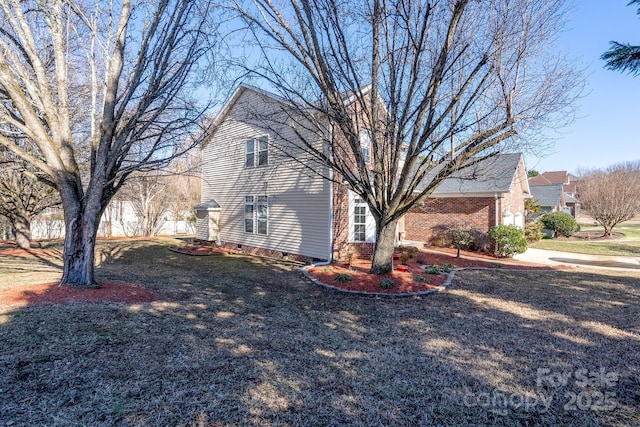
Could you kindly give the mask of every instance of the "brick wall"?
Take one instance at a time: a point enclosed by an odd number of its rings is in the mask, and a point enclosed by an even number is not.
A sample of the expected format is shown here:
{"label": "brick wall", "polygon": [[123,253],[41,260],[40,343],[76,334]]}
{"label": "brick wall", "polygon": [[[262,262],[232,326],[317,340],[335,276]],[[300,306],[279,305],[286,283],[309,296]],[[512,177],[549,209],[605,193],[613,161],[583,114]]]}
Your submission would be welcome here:
{"label": "brick wall", "polygon": [[348,198],[348,191],[344,186],[334,183],[333,196],[333,260],[346,260],[350,252],[357,258],[368,259],[373,255],[375,247],[375,243],[363,243],[365,242],[350,243],[348,239],[349,235]]}
{"label": "brick wall", "polygon": [[452,198],[429,198],[423,205],[412,208],[405,216],[405,223],[406,239],[434,243],[453,229],[459,227],[475,231],[480,234],[487,234],[495,224],[495,199],[491,197],[456,197]]}

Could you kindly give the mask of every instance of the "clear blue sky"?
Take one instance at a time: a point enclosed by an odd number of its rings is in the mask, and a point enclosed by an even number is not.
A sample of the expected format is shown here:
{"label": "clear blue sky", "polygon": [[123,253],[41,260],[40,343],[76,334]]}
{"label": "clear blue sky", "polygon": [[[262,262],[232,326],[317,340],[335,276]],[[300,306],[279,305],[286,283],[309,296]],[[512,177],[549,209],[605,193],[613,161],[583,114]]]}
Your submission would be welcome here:
{"label": "clear blue sky", "polygon": [[611,40],[640,45],[640,17],[636,14],[637,6],[627,6],[628,0],[576,0],[565,31],[559,38],[559,48],[578,60],[578,64],[586,70],[586,85],[584,95],[578,102],[578,116],[573,124],[552,134],[555,140],[554,147],[542,157],[527,156],[527,168],[540,171],[565,170],[576,172],[579,167],[601,167],[628,160],[640,160],[640,77],[604,69],[600,55],[607,50]]}

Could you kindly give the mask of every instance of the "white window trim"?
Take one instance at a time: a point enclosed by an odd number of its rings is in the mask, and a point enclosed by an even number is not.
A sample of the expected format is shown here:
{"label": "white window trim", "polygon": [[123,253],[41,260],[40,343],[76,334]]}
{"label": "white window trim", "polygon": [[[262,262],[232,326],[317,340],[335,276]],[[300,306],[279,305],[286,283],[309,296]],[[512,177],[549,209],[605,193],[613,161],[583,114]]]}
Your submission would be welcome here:
{"label": "white window trim", "polygon": [[[265,236],[268,236],[269,232],[269,196],[263,194],[259,195],[244,195],[243,212],[243,225],[244,233],[249,234]],[[264,206],[266,207],[266,229],[264,233],[259,233],[259,207]],[[246,214],[247,206],[252,206],[252,230],[247,232],[247,219]]]}
{"label": "white window trim", "polygon": [[[260,167],[265,167],[269,165],[269,136],[267,134],[256,137],[249,138],[245,140],[245,146],[244,165],[245,169],[255,168]],[[260,156],[261,152],[266,152],[266,161],[264,164],[260,164]],[[250,153],[253,157],[253,161],[252,164],[247,164],[247,157]],[[260,149],[261,142],[265,142],[267,148],[263,150]],[[253,145],[253,150],[251,153],[248,149],[248,146],[251,141]]]}
{"label": "white window trim", "polygon": [[348,229],[348,241],[351,243],[375,243],[375,220],[371,214],[368,206],[365,201],[364,205],[366,209],[365,224],[365,240],[355,240],[355,206],[362,206],[361,202],[356,204],[356,200],[361,198],[353,192],[349,191],[348,216],[349,220]]}

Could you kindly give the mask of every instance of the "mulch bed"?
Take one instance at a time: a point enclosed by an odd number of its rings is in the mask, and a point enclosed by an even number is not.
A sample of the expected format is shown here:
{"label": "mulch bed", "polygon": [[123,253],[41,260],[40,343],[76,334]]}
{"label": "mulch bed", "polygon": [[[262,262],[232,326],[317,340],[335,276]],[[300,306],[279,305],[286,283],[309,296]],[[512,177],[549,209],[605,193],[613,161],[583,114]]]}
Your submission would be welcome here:
{"label": "mulch bed", "polygon": [[597,241],[600,240],[615,240],[624,238],[626,236],[622,233],[616,232],[612,232],[610,236],[604,236],[602,231],[579,231],[575,233],[570,237],[559,236],[555,239],[562,240],[570,240],[574,241],[593,240]]}
{"label": "mulch bed", "polygon": [[[352,261],[351,265],[344,263],[335,263],[325,266],[318,266],[307,269],[307,273],[314,279],[331,287],[354,292],[396,295],[422,293],[433,290],[444,284],[448,278],[448,274],[428,274],[421,267],[425,265],[451,265],[455,268],[530,270],[548,271],[558,269],[566,269],[570,267],[552,267],[509,259],[502,259],[472,252],[462,251],[461,258],[456,258],[456,249],[438,248],[421,248],[420,254],[409,260],[405,266],[401,266],[398,261],[393,262],[396,268],[393,272],[382,275],[368,274],[372,263],[367,260],[357,259]],[[389,289],[383,289],[380,284],[385,278],[394,281],[394,286]],[[335,281],[336,277],[341,274],[348,274],[352,279],[344,282]],[[398,267],[406,267],[407,271],[399,271]]]}
{"label": "mulch bed", "polygon": [[22,305],[31,304],[52,303],[56,304],[73,302],[94,303],[102,302],[139,303],[151,302],[161,299],[160,294],[133,284],[106,282],[100,282],[101,287],[96,289],[92,288],[80,288],[63,285],[54,282],[42,284],[15,286],[0,290],[0,301],[4,304],[18,304]]}

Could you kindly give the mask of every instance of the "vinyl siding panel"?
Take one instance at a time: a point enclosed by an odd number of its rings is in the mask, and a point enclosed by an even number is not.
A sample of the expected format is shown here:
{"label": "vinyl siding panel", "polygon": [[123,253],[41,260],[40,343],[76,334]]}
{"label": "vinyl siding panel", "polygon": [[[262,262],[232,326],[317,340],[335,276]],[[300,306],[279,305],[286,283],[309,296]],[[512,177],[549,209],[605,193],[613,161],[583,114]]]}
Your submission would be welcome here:
{"label": "vinyl siding panel", "polygon": [[[215,200],[220,206],[220,240],[228,242],[319,258],[326,259],[329,248],[329,183],[303,166],[311,162],[299,153],[297,161],[279,153],[275,146],[282,147],[281,141],[296,137],[286,125],[269,125],[269,130],[256,122],[254,114],[273,112],[273,106],[268,104],[262,96],[250,90],[245,89],[203,149],[203,174],[202,201]],[[244,195],[265,195],[269,196],[268,235],[244,233]],[[245,168],[245,143],[248,138],[255,138],[266,134],[270,135],[269,164],[261,167]],[[293,148],[287,152],[294,152]]]}

